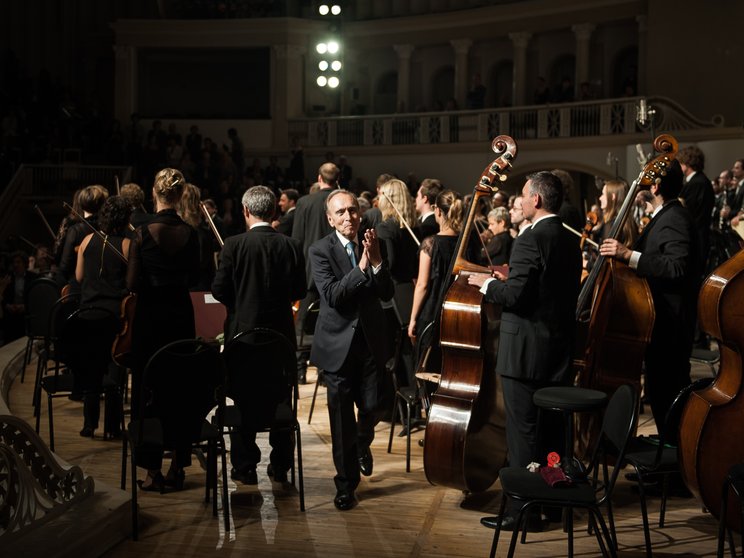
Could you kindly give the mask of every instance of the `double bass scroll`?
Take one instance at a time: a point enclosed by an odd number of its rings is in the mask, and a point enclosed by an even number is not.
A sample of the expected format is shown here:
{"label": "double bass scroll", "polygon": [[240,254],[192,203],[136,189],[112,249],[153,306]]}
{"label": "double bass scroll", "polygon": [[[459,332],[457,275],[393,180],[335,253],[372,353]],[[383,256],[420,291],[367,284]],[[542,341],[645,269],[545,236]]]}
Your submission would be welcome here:
{"label": "double bass scroll", "polygon": [[492,485],[506,456],[505,416],[498,378],[494,372],[500,307],[483,301],[483,296],[477,288],[468,284],[467,275],[474,273],[490,273],[489,269],[469,261],[465,256],[479,201],[483,196],[491,196],[498,188],[492,184],[504,181],[517,152],[516,142],[510,136],[499,136],[492,141],[492,149],[499,156],[487,166],[476,184],[467,218],[459,237],[450,275],[452,281],[443,303],[440,326],[440,339],[442,358],[440,385],[432,397],[424,443],[424,470],[430,483],[472,492],[484,491]]}

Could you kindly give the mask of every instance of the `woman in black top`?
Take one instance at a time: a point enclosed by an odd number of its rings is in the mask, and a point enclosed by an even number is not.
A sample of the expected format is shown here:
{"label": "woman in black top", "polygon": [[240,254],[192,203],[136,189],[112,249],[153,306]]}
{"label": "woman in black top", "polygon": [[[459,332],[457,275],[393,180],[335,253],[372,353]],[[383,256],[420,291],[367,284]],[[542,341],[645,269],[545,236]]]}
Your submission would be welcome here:
{"label": "woman in black top", "polygon": [[[141,381],[145,366],[152,355],[168,343],[182,339],[194,339],[195,325],[189,287],[197,281],[199,270],[199,243],[196,230],[181,219],[175,210],[181,198],[185,181],[183,176],[178,170],[166,168],[157,173],[153,187],[153,194],[156,211],[152,221],[138,228],[130,247],[127,277],[127,288],[137,295],[136,309],[132,325],[132,394],[133,414],[136,419],[142,416],[145,402],[140,401]],[[142,484],[142,489],[159,490],[166,480],[161,476],[162,452],[138,451],[138,465],[148,469],[148,477]],[[190,443],[178,439],[178,432],[164,431],[165,440],[175,440],[174,460],[169,476],[174,478],[177,485],[183,478],[183,467],[190,465]]]}
{"label": "woman in black top", "polygon": [[[408,331],[409,336],[416,341],[415,362],[418,363],[423,352],[430,346],[435,347],[438,334],[438,320],[444,295],[449,284],[451,263],[454,256],[458,238],[463,222],[463,203],[458,194],[450,190],[445,190],[437,196],[434,209],[436,220],[439,226],[439,233],[426,238],[421,245],[419,253],[419,268]],[[425,336],[421,335],[429,323],[435,323]]]}
{"label": "woman in black top", "polygon": [[[123,371],[111,361],[111,346],[118,330],[121,302],[126,294],[126,275],[127,263],[121,259],[111,247],[125,256],[129,249],[129,240],[124,237],[132,210],[130,204],[119,196],[108,198],[99,212],[98,223],[104,238],[91,232],[83,238],[78,251],[75,278],[81,285],[81,308],[94,307],[106,309],[110,314],[100,316],[101,320],[82,320],[80,326],[89,331],[79,336],[81,342],[78,346],[80,361],[75,369],[77,388],[85,392],[84,403],[84,427],[79,434],[91,438],[98,425],[100,410],[100,400],[99,395],[104,374],[106,370],[116,386],[120,382]],[[121,391],[113,389],[106,392],[106,413],[104,421],[104,431],[116,436],[120,430]]]}
{"label": "woman in black top", "polygon": [[[488,229],[492,236],[486,245],[485,249],[481,248],[481,264],[494,266],[507,264],[511,250],[511,246],[513,240],[509,231],[510,225],[508,210],[504,207],[500,207],[492,210],[488,213]],[[488,257],[484,254],[487,249]]]}

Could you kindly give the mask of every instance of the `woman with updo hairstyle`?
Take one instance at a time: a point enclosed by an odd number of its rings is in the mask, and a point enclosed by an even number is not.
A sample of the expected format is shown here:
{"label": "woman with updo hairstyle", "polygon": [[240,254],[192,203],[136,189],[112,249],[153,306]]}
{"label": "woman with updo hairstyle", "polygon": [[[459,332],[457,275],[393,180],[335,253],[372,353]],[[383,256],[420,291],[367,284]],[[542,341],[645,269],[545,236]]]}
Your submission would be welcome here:
{"label": "woman with updo hairstyle", "polygon": [[[71,292],[79,292],[80,286],[75,277],[77,257],[76,253],[81,242],[90,232],[90,228],[84,222],[77,222],[67,230],[58,269],[64,283],[70,284]],[[79,212],[92,226],[97,227],[97,214],[109,195],[107,189],[100,185],[91,185],[82,189],[77,196],[77,203],[79,207]]]}
{"label": "woman with updo hairstyle", "polygon": [[[432,353],[438,349],[435,335],[438,335],[438,329],[436,325],[428,329],[428,333],[423,338],[421,334],[427,325],[438,321],[443,298],[449,285],[451,262],[455,254],[457,242],[463,223],[464,213],[463,202],[458,194],[450,190],[444,190],[437,197],[433,208],[436,221],[439,226],[439,233],[426,238],[422,243],[419,250],[419,266],[408,330],[409,337],[415,340],[415,362],[419,361],[421,355],[428,347],[432,346]],[[433,355],[436,359],[441,357]]]}
{"label": "woman with updo hairstyle", "polygon": [[[140,401],[141,381],[146,363],[155,352],[170,342],[195,338],[195,323],[189,288],[197,282],[199,270],[199,242],[196,230],[177,215],[177,207],[183,195],[185,180],[180,171],[168,167],[156,173],[153,189],[153,195],[156,213],[150,222],[137,228],[130,246],[126,285],[137,297],[132,329],[132,410],[134,418],[141,418],[146,402]],[[166,479],[161,473],[162,452],[144,448],[137,452],[139,466],[148,469],[147,478],[140,484],[143,490],[160,491],[167,482],[181,488],[184,477],[183,467],[190,465],[190,442],[177,432],[170,431],[164,426],[164,438],[174,450],[173,463]],[[175,398],[179,386],[173,386]],[[150,406],[148,412],[158,412]]]}
{"label": "woman with updo hairstyle", "polygon": [[126,257],[130,241],[125,236],[132,210],[130,203],[118,195],[105,200],[98,216],[98,227],[104,237],[91,233],[84,237],[77,254],[76,279],[81,285],[81,307],[94,307],[106,309],[108,315],[88,324],[84,319],[80,326],[88,331],[78,331],[81,343],[76,345],[75,356],[78,360],[72,364],[75,375],[75,391],[85,392],[83,411],[84,425],[79,435],[91,438],[98,427],[100,412],[100,392],[106,372],[111,380],[110,387],[105,393],[106,400],[104,423],[104,432],[114,436],[120,435],[121,407],[121,391],[115,388],[121,385],[124,372],[111,361],[111,346],[120,326],[119,319],[122,299],[127,295],[126,282],[127,263],[118,256],[114,249]]}

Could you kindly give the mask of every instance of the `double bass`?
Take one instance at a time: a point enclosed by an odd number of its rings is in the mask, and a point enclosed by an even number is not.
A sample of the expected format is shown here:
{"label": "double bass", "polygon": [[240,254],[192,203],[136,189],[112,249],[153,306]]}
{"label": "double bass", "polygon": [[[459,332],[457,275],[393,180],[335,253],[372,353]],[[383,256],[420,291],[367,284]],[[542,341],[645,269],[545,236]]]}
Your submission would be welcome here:
{"label": "double bass", "polygon": [[[628,265],[600,255],[582,287],[577,304],[577,349],[574,363],[577,369],[579,386],[612,393],[622,384],[630,383],[639,388],[642,364],[655,320],[655,311],[650,289],[646,280],[638,276]],[[638,177],[633,183],[610,230],[609,237],[617,240],[630,213],[637,193],[641,187],[647,187],[659,181],[672,163],[678,148],[676,139],[668,135],[659,135],[654,142],[654,147],[660,154],[645,164]],[[576,439],[591,437],[592,426],[580,422],[580,435]]]}
{"label": "double bass", "polygon": [[[744,350],[744,311],[741,306],[744,299],[744,251],[740,251],[713,271],[702,284],[698,300],[698,319],[701,330],[717,340],[720,353],[719,372],[713,383],[701,390],[692,392],[683,410],[680,423],[678,452],[683,479],[689,489],[716,518],[720,514],[723,482],[731,466],[744,461],[744,364],[742,357]],[[731,498],[727,515],[729,528],[740,531],[736,500]]]}
{"label": "double bass", "polygon": [[483,172],[475,187],[467,219],[459,236],[450,274],[452,281],[444,299],[440,323],[440,341],[442,356],[440,385],[432,397],[424,444],[424,470],[430,483],[472,492],[484,491],[493,484],[506,457],[505,414],[500,384],[494,370],[500,320],[500,307],[483,301],[483,296],[477,288],[468,284],[467,279],[470,273],[489,273],[489,269],[469,262],[465,256],[480,198],[491,195],[499,189],[492,184],[496,181],[504,181],[517,152],[516,142],[510,136],[497,136],[492,143],[492,150],[499,155]]}

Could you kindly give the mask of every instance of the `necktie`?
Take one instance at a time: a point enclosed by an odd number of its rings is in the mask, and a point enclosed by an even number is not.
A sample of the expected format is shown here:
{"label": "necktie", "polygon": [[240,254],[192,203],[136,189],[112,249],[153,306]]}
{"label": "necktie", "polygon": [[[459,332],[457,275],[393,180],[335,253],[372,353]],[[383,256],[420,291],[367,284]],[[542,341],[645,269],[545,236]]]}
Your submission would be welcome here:
{"label": "necktie", "polygon": [[355,244],[352,242],[348,242],[345,247],[347,254],[349,257],[352,267],[356,267],[357,263],[355,253]]}

